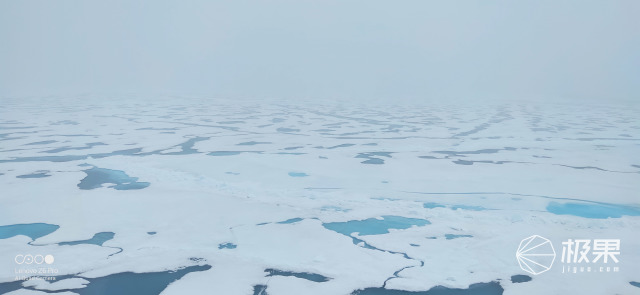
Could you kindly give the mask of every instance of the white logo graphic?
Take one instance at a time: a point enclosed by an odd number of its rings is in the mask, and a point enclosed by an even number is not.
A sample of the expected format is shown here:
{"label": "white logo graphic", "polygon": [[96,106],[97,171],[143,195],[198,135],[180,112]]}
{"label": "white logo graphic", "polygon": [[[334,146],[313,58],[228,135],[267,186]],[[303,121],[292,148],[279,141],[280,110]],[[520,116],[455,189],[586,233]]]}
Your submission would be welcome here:
{"label": "white logo graphic", "polygon": [[45,259],[45,263],[50,264],[52,264],[54,262],[54,258],[53,255],[46,255],[44,259]]}
{"label": "white logo graphic", "polygon": [[[617,257],[620,253],[620,239],[597,239],[593,240],[593,244],[591,244],[592,240],[586,239],[568,239],[566,242],[562,242],[563,248],[561,261],[564,263],[583,263],[581,262],[590,263],[596,263],[602,258],[603,263],[608,263],[610,258],[614,263],[618,263],[619,261]],[[590,262],[588,254],[591,252],[594,256]]]}
{"label": "white logo graphic", "polygon": [[548,271],[552,266],[556,256],[552,243],[547,239],[537,235],[533,235],[521,241],[516,253],[516,257],[522,270],[535,275]]}
{"label": "white logo graphic", "polygon": [[18,264],[43,264],[41,263],[51,264],[54,262],[54,258],[52,255],[48,255],[44,256],[39,254],[37,255],[33,255],[29,254],[25,255],[19,254],[15,256],[14,261]]}

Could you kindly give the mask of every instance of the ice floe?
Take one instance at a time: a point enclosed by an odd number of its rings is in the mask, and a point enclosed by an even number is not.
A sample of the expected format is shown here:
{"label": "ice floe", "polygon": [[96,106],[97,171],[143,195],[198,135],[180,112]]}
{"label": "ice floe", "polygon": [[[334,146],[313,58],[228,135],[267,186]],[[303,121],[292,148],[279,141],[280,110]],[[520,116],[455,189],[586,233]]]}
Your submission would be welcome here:
{"label": "ice floe", "polygon": [[[119,294],[197,294],[204,290],[222,294],[575,294],[632,293],[638,291],[639,241],[636,234],[640,228],[640,160],[639,106],[635,105],[606,106],[513,103],[480,105],[325,105],[244,103],[204,98],[154,98],[143,106],[127,98],[5,100],[0,111],[0,261],[9,261],[9,267],[0,267],[0,294],[94,294],[101,287]],[[622,240],[619,273],[563,275],[561,263],[542,275],[525,277],[514,255],[521,240],[536,233],[558,243],[569,238],[613,238]],[[56,281],[16,280],[15,270],[28,268],[13,264],[16,255],[53,255]],[[150,287],[146,292],[133,283],[142,281]]]}

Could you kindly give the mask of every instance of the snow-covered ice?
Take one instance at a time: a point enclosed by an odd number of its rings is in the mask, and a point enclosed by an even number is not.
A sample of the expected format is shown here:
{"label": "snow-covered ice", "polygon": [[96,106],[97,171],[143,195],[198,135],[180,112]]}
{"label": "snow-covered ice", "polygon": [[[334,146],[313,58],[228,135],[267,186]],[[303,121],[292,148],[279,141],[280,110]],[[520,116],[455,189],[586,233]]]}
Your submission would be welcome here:
{"label": "snow-covered ice", "polygon": [[[640,106],[631,104],[606,105],[514,102],[485,104],[382,105],[240,102],[203,98],[86,97],[75,98],[3,99],[0,114],[0,294],[88,294],[100,292],[98,286],[119,285],[118,294],[203,294],[431,294],[460,288],[471,294],[630,294],[639,291],[640,249]],[[553,241],[559,256],[566,239],[621,239],[618,272],[564,274],[560,256],[548,272],[533,276],[520,269],[515,253],[521,240],[536,234]],[[40,265],[55,270],[56,281],[15,280],[36,275],[16,272],[36,266],[16,263],[16,255],[51,255],[56,261]],[[150,285],[147,291],[124,286],[132,281]]]}

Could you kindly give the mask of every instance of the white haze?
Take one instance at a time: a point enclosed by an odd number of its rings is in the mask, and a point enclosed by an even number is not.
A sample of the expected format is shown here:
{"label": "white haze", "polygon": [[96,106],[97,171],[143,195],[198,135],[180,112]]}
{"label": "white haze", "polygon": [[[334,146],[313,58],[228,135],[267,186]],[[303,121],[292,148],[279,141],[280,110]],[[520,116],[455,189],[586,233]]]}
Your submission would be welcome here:
{"label": "white haze", "polygon": [[427,101],[449,99],[502,99],[637,100],[640,88],[640,2],[635,1],[241,1],[44,1],[0,1],[0,98],[40,95],[123,93],[196,95],[233,99],[324,99],[354,101]]}

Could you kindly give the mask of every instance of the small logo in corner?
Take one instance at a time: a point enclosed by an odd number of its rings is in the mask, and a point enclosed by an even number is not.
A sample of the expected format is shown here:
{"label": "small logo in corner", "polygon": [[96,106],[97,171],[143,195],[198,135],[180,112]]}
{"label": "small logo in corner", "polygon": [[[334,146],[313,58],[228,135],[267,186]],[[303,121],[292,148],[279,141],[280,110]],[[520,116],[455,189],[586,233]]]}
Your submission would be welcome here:
{"label": "small logo in corner", "polygon": [[54,259],[53,255],[48,255],[44,256],[39,254],[35,255],[30,254],[22,255],[24,254],[19,254],[15,256],[14,261],[18,264],[41,264],[45,263],[47,264],[51,264],[53,263],[55,259]]}
{"label": "small logo in corner", "polygon": [[533,235],[521,241],[516,254],[517,259],[521,269],[534,275],[537,275],[547,271],[551,268],[554,262],[556,254],[551,241],[543,237],[537,235]]}

